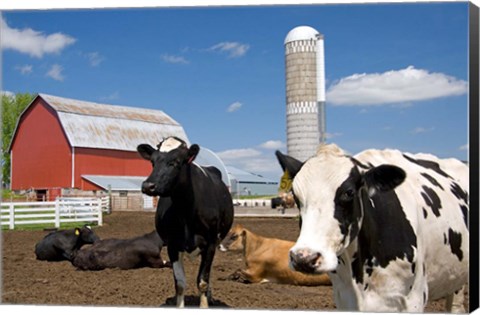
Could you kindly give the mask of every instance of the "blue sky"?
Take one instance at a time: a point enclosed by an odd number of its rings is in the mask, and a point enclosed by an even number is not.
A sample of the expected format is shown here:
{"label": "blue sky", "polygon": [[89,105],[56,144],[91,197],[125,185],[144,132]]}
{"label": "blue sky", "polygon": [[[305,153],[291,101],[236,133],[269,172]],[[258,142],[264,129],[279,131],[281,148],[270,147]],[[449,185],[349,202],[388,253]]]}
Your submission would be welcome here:
{"label": "blue sky", "polygon": [[276,148],[286,153],[284,38],[295,26],[308,25],[325,35],[327,142],[337,144],[352,154],[368,148],[395,148],[410,152],[427,152],[443,157],[468,158],[468,2],[452,3],[346,4],[194,8],[46,10],[24,11],[3,11],[1,23],[2,33],[2,91],[42,93],[103,103],[161,109],[182,124],[191,142],[207,147],[220,155],[225,163],[277,180],[281,172],[274,155]]}

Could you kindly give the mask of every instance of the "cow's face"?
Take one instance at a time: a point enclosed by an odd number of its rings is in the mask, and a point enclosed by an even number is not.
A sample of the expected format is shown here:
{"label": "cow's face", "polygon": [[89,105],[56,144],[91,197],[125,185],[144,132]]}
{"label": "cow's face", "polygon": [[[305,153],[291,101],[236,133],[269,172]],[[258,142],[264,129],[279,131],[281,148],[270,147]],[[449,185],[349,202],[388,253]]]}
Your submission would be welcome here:
{"label": "cow's face", "polygon": [[76,228],[75,230],[75,234],[80,237],[81,241],[85,244],[92,244],[96,241],[100,239],[99,238],[94,232],[89,225],[85,225],[81,228]]}
{"label": "cow's face", "polygon": [[178,181],[180,172],[183,166],[187,163],[191,163],[195,158],[199,151],[199,147],[195,144],[188,148],[185,142],[175,137],[170,137],[160,143],[157,150],[147,144],[142,144],[137,147],[137,150],[144,159],[148,160],[152,163],[153,169],[151,174],[142,184],[142,192],[151,196],[170,196],[173,188]]}
{"label": "cow's face", "polygon": [[235,224],[237,225],[233,226],[222,242],[219,246],[219,250],[220,250],[224,252],[229,251],[239,251],[244,249],[244,239],[246,236],[246,230],[239,224]]}
{"label": "cow's face", "polygon": [[304,163],[296,173],[289,170],[290,174],[294,174],[293,190],[299,206],[302,222],[299,238],[290,251],[290,264],[296,270],[311,273],[321,273],[335,270],[338,264],[338,258],[358,234],[361,227],[363,217],[362,208],[362,200],[368,200],[368,195],[372,196],[379,190],[383,191],[392,189],[402,182],[406,175],[399,167],[385,165],[372,168],[363,174],[364,169],[359,169],[352,159],[334,145],[328,145],[320,148],[317,155]]}

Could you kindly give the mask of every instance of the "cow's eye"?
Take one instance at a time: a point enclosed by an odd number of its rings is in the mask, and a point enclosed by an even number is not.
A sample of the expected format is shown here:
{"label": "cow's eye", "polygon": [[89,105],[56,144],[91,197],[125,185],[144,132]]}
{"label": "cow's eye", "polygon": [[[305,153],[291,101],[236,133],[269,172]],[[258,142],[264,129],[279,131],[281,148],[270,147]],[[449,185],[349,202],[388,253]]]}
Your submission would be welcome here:
{"label": "cow's eye", "polygon": [[351,201],[353,198],[355,194],[355,191],[353,189],[349,189],[347,190],[342,194],[341,199],[343,201]]}
{"label": "cow's eye", "polygon": [[233,240],[234,240],[238,239],[238,235],[234,235],[230,238]]}

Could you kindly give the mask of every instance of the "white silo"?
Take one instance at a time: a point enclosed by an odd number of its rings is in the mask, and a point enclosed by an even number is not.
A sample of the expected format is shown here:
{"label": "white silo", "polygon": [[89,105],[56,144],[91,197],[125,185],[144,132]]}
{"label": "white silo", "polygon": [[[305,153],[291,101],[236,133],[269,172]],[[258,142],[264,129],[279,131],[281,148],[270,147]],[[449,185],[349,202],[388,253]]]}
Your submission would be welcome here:
{"label": "white silo", "polygon": [[303,161],[314,155],[319,144],[325,142],[325,77],[324,44],[323,35],[313,28],[308,26],[300,26],[291,30],[287,35],[284,42],[285,46],[286,88],[287,137],[287,148],[288,154],[297,159]]}

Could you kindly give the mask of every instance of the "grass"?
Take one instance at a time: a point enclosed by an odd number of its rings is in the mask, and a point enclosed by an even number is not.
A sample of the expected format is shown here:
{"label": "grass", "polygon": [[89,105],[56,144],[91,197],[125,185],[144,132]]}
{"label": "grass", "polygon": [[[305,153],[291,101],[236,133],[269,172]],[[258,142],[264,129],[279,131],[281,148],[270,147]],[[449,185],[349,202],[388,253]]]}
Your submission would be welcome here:
{"label": "grass", "polygon": [[6,189],[2,189],[2,201],[5,202],[10,202],[10,200],[21,199],[25,199],[25,196],[19,195],[18,195],[14,193],[10,190]]}
{"label": "grass", "polygon": [[[27,231],[38,230],[51,229],[55,229],[55,225],[52,223],[48,224],[34,224],[16,225],[14,229],[12,230],[9,229],[9,225],[2,225],[1,231]],[[92,222],[84,221],[86,222],[72,222],[62,223],[58,229],[72,229],[76,227],[80,227],[84,225],[84,224],[88,224],[92,226],[96,226],[96,223]]]}

